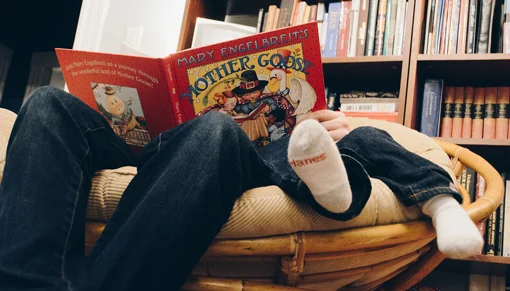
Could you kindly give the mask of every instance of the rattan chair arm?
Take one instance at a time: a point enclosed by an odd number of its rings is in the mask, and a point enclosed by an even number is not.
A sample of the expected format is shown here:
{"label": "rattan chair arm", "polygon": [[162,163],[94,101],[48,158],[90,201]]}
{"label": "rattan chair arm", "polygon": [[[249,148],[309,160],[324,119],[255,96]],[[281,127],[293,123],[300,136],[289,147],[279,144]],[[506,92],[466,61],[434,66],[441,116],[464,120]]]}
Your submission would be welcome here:
{"label": "rattan chair arm", "polygon": [[457,154],[461,163],[471,168],[481,175],[485,179],[487,187],[483,197],[464,207],[473,221],[478,222],[488,217],[499,206],[503,199],[504,187],[500,173],[490,164],[484,159],[470,150],[451,143],[439,140],[435,140],[443,149],[448,155],[453,157]]}

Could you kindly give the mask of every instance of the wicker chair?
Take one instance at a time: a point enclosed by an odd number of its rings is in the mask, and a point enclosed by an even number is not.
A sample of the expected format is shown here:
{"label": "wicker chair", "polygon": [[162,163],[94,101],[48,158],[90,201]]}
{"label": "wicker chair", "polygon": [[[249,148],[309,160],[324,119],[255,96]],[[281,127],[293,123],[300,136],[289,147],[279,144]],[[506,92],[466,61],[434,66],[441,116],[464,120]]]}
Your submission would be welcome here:
{"label": "wicker chair", "polygon": [[[337,290],[340,286],[342,290],[406,290],[420,281],[434,269],[444,258],[435,245],[435,233],[429,219],[423,219],[391,224],[322,231],[298,231],[288,234],[246,238],[217,238],[206,253],[185,285],[182,290],[247,290]],[[465,199],[464,207],[475,223],[481,221],[490,215],[502,201],[503,193],[503,184],[499,173],[485,160],[467,149],[446,142],[436,141],[449,156],[451,169],[458,178],[464,166],[469,166],[485,178],[487,185],[485,196],[471,204],[466,190],[459,186]],[[95,176],[92,192],[117,193],[117,200],[102,197],[99,201],[89,200],[89,208],[104,210],[94,214],[96,218],[107,221],[124,189],[136,173],[132,167],[117,170],[115,175],[107,174]],[[86,252],[90,251],[104,228],[104,222],[90,222],[86,225]],[[0,180],[4,152],[8,130],[4,122],[0,128]],[[112,178],[116,184],[108,189],[96,189],[94,185],[110,185]],[[0,109],[0,120],[13,120],[12,115],[4,118]],[[411,130],[405,129],[412,136],[418,134]]]}

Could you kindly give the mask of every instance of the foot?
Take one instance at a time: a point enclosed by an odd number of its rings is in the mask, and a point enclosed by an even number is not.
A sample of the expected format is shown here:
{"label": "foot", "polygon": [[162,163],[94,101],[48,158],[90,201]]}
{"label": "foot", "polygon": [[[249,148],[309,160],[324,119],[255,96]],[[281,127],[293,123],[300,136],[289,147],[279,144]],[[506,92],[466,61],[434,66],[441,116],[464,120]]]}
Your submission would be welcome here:
{"label": "foot", "polygon": [[352,203],[352,194],[345,167],[337,147],[325,128],[317,120],[307,120],[302,122],[294,129],[289,142],[288,155],[289,163],[300,178],[307,185],[315,199],[319,204],[327,210],[334,213],[341,213],[346,211]]}
{"label": "foot", "polygon": [[439,250],[447,257],[457,259],[463,259],[480,254],[484,244],[484,242],[479,230],[470,218],[467,213],[455,199],[449,195],[438,195],[426,201],[422,206],[422,211],[427,215],[431,217],[437,234],[437,242]]}

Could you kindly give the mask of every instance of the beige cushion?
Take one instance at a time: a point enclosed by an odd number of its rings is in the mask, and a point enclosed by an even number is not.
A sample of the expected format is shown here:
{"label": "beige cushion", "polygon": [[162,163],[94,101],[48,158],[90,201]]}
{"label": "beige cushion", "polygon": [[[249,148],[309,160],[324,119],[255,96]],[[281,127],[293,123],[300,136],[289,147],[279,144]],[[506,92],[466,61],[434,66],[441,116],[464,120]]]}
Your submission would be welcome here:
{"label": "beige cushion", "polygon": [[[236,201],[231,216],[217,237],[222,238],[241,238],[256,237],[290,233],[298,231],[312,231],[340,229],[364,226],[389,224],[419,219],[422,214],[418,207],[403,207],[388,187],[378,179],[371,179],[372,187],[372,194],[365,208],[359,216],[347,222],[342,222],[328,219],[314,212],[310,207],[296,202],[275,186],[263,187],[250,190],[246,192]],[[116,207],[124,190],[136,173],[136,167],[124,167],[119,169],[98,171],[93,179],[87,215],[89,220],[108,221]],[[382,121],[377,121],[360,118],[350,118],[351,128],[368,125],[383,129],[389,132],[395,140],[411,151],[438,164],[445,169],[454,177],[450,160],[438,144],[428,137],[422,134],[398,124]],[[0,137],[8,131],[7,127],[3,126],[0,133]],[[5,142],[0,139],[0,150]],[[4,118],[0,113],[0,121]]]}

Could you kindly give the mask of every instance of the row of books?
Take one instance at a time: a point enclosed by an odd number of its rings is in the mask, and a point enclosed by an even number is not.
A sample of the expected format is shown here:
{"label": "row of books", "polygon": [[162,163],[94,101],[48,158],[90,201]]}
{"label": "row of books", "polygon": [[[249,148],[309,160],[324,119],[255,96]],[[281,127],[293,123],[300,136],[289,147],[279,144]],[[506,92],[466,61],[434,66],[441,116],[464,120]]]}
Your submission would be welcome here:
{"label": "row of books", "polygon": [[[484,245],[483,254],[493,256],[499,256],[510,257],[510,175],[506,173],[501,174],[505,188],[505,192],[503,201],[493,213],[486,220],[479,223],[478,226],[481,232],[484,236],[485,243]],[[458,183],[466,189],[470,195],[471,201],[475,201],[484,195],[486,188],[486,184],[484,179],[481,175],[476,173],[473,169],[466,167],[459,178]]]}
{"label": "row of books", "polygon": [[464,54],[501,52],[509,50],[508,45],[504,40],[505,14],[505,0],[428,0],[427,11],[425,22],[425,26],[423,54]]}
{"label": "row of books", "polygon": [[336,2],[330,2],[326,8],[324,3],[319,3],[315,5],[308,5],[306,1],[292,0],[282,0],[280,6],[271,5],[266,9],[259,9],[257,25],[257,32],[265,32],[284,27],[314,21],[318,22],[322,52],[323,57],[340,57],[394,55],[401,55],[403,47],[407,6],[407,0],[356,0]]}
{"label": "row of books", "polygon": [[407,6],[407,0],[354,0],[350,1],[335,2],[329,3],[325,25],[322,32],[322,36],[324,43],[323,57],[362,56],[401,55],[403,47]]}
{"label": "row of books", "polygon": [[385,120],[393,122],[397,122],[399,101],[398,92],[382,92],[360,91],[353,91],[338,93],[330,88],[326,88],[326,102],[328,110],[341,110],[346,116],[357,117],[365,117],[373,119]]}
{"label": "row of books", "polygon": [[435,79],[427,79],[423,90],[422,107],[420,123],[420,131],[428,136],[437,137],[468,138],[501,139],[510,139],[510,134],[509,120],[510,114],[508,108],[510,101],[510,87],[478,87],[444,86],[443,80]]}

